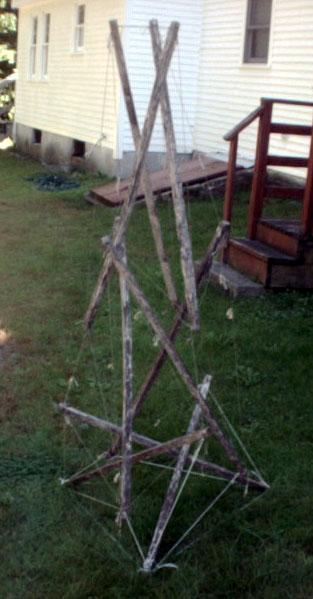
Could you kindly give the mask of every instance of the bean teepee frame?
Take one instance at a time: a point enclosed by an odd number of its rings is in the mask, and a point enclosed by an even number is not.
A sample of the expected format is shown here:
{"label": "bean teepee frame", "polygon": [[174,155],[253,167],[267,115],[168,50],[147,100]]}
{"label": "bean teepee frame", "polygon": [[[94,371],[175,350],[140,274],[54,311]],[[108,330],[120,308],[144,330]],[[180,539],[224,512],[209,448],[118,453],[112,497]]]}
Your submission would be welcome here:
{"label": "bean teepee frame", "polygon": [[[210,389],[211,377],[207,375],[200,386],[196,384],[175,347],[175,339],[183,323],[187,322],[194,331],[200,327],[197,294],[211,266],[214,254],[226,245],[229,233],[229,225],[226,221],[221,223],[196,273],[195,272],[182,186],[177,168],[175,135],[166,78],[177,40],[179,24],[174,21],[169,27],[163,48],[157,21],[150,21],[150,29],[156,73],[155,80],[142,132],[139,127],[117,21],[110,21],[110,29],[120,78],[136,151],[136,162],[127,200],[123,207],[120,217],[116,220],[112,236],[103,238],[104,262],[85,320],[86,332],[91,329],[111,274],[114,270],[119,275],[122,317],[123,359],[123,413],[121,426],[78,410],[64,402],[59,405],[60,411],[69,417],[118,436],[105,456],[104,464],[98,468],[75,475],[63,482],[70,485],[77,485],[115,470],[121,470],[119,524],[130,520],[132,496],[132,466],[163,454],[176,458],[176,463],[143,566],[144,572],[153,570],[163,535],[172,513],[187,465],[205,472],[211,473],[232,483],[264,492],[269,487],[260,476],[247,471],[235,447],[222,430],[211,411],[207,398]],[[169,300],[176,310],[176,317],[168,334],[163,328],[135,278],[128,268],[125,235],[134,206],[140,182],[142,183],[152,231]],[[143,405],[167,358],[169,358],[195,403],[186,434],[162,443],[134,431],[134,421],[141,411]],[[185,302],[179,303],[162,237],[162,231],[156,210],[149,174],[145,167],[145,160],[159,107],[160,105],[165,137],[178,241],[180,246],[180,260],[185,292]],[[133,352],[131,296],[135,299],[151,328],[159,340],[162,347],[137,396],[133,398]],[[191,455],[190,450],[192,445],[213,436],[223,449],[233,469],[229,469]],[[133,452],[133,443],[145,448],[138,452]],[[206,424],[200,426],[200,420]]]}

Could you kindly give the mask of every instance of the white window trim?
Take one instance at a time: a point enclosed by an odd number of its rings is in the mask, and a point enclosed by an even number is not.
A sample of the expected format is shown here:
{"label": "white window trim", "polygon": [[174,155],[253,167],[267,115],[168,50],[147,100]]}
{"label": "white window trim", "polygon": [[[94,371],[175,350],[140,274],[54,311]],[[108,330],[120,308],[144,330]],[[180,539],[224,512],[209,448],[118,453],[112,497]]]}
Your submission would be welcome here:
{"label": "white window trim", "polygon": [[275,21],[276,7],[277,0],[272,0],[272,6],[270,27],[270,31],[268,53],[267,62],[262,63],[260,62],[245,62],[244,59],[245,48],[246,34],[246,30],[248,11],[248,6],[249,0],[246,0],[244,7],[241,42],[240,51],[239,67],[244,70],[252,71],[256,71],[269,70],[272,68],[272,58],[273,42]]}
{"label": "white window trim", "polygon": [[[85,52],[85,44],[86,22],[86,4],[82,2],[75,3],[74,18],[73,44],[72,53],[75,54],[81,54]],[[84,22],[81,24],[78,23],[79,8],[83,6],[84,8]],[[78,33],[81,29],[83,32],[83,45],[79,47],[78,42],[79,35]]]}
{"label": "white window trim", "polygon": [[[28,76],[29,80],[35,80],[37,75],[38,61],[38,43],[39,19],[38,15],[33,15],[31,18],[31,27],[30,38],[29,53]],[[34,42],[35,25],[36,21],[36,38]]]}
{"label": "white window trim", "polygon": [[[43,13],[42,24],[42,33],[41,56],[41,78],[43,81],[47,81],[49,77],[49,54],[50,46],[51,24],[51,13]],[[46,66],[46,72],[44,72],[45,64]],[[47,32],[48,34],[48,40],[47,37]]]}

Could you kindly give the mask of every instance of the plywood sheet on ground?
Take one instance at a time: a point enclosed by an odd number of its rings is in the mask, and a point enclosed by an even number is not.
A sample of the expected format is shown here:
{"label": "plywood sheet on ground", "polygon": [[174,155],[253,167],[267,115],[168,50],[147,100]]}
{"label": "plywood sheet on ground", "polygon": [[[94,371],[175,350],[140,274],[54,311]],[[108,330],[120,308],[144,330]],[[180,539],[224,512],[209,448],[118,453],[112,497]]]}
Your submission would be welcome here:
{"label": "plywood sheet on ground", "polygon": [[[199,157],[184,161],[180,164],[179,169],[180,177],[183,184],[186,187],[220,177],[225,176],[227,172],[227,164],[226,162],[207,157]],[[131,178],[119,182],[115,182],[99,187],[90,190],[87,200],[113,207],[120,205],[126,200],[131,182]],[[157,196],[170,190],[171,186],[168,171],[165,169],[151,173],[151,182],[154,194]],[[142,187],[140,187],[136,200],[142,199],[144,195]]]}

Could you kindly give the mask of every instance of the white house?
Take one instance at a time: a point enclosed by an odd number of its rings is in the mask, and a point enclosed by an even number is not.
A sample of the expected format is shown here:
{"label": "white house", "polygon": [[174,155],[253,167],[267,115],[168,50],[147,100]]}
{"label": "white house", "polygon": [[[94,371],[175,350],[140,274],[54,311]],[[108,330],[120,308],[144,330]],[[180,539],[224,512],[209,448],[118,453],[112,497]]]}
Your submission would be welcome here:
{"label": "white house", "polygon": [[[113,18],[120,22],[125,51],[139,119],[143,122],[154,78],[154,69],[148,24],[150,18],[158,18],[163,34],[170,22],[175,19],[180,21],[181,29],[169,80],[179,153],[190,153],[193,149],[193,133],[195,118],[199,61],[202,0],[178,0],[174,2],[147,0],[86,0],[82,3],[71,0],[15,0],[14,4],[19,10],[18,67],[19,76],[16,101],[16,134],[19,147],[40,154],[44,160],[68,162],[72,154],[86,153],[88,161],[104,172],[125,174],[129,170],[134,153],[134,149],[125,109],[121,96],[113,50],[109,38],[109,20]],[[160,122],[156,124],[151,146],[151,157],[156,167],[164,149],[162,129]]]}
{"label": "white house", "polygon": [[[313,0],[307,0],[131,0],[14,0],[13,4],[19,11],[18,66],[19,76],[16,101],[16,134],[18,146],[50,162],[69,163],[73,154],[82,157],[98,170],[123,176],[129,173],[134,155],[134,148],[121,95],[113,53],[110,43],[108,21],[113,18],[119,21],[139,118],[143,122],[154,75],[154,71],[148,25],[149,19],[158,18],[163,32],[172,19],[181,23],[179,38],[168,80],[169,84],[179,153],[186,156],[194,151],[223,155],[228,150],[222,136],[258,104],[261,96],[268,96],[309,101],[313,100]],[[300,155],[306,154],[308,139],[280,135],[274,138],[275,151]],[[278,118],[290,122],[312,123],[312,109],[280,106]],[[157,121],[150,149],[150,164],[157,167],[165,156],[161,123]],[[239,149],[241,157],[253,160],[255,144],[255,125],[242,134]]]}

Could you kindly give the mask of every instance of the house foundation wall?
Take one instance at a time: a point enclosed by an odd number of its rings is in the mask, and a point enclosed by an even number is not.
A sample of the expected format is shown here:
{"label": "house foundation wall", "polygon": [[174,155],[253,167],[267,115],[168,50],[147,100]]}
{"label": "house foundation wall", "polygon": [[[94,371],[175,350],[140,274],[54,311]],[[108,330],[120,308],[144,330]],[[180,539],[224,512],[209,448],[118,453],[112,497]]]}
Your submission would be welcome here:
{"label": "house foundation wall", "polygon": [[[41,130],[41,142],[36,144],[35,140],[34,129],[21,123],[16,123],[16,145],[18,150],[45,164],[53,166],[58,166],[63,169],[68,170],[73,167],[85,168],[91,171],[99,172],[112,177],[126,178],[132,175],[135,162],[135,152],[124,152],[122,159],[114,159],[112,148],[101,147],[85,142],[85,157],[79,157],[73,156],[74,144],[74,140],[68,137],[59,135]],[[149,171],[153,171],[161,169],[166,166],[166,156],[164,152],[148,152],[146,162]],[[177,157],[180,160],[190,157],[190,154],[182,153]]]}

